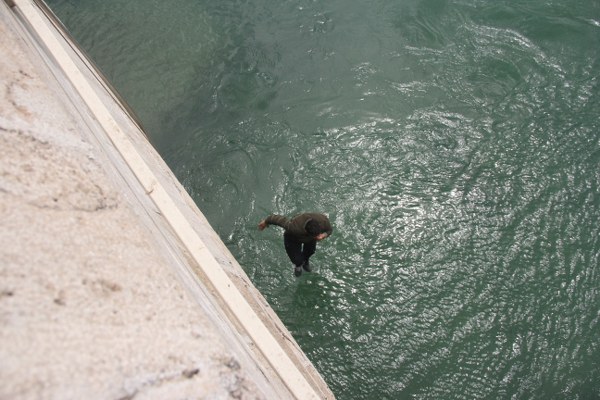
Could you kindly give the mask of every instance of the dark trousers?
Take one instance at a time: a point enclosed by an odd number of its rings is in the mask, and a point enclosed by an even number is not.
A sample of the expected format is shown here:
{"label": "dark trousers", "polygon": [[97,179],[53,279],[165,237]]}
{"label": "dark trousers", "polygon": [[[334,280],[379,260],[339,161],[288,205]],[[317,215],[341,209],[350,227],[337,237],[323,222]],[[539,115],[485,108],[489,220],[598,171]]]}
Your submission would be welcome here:
{"label": "dark trousers", "polygon": [[284,234],[284,245],[288,256],[292,262],[296,267],[300,267],[306,261],[315,253],[316,247],[316,240],[307,243],[303,243],[294,239],[291,235]]}

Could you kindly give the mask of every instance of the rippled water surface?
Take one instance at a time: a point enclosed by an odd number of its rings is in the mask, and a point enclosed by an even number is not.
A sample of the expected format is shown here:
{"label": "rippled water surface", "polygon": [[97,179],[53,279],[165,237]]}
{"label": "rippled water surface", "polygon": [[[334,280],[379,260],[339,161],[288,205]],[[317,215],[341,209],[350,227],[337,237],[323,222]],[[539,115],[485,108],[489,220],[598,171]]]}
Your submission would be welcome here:
{"label": "rippled water surface", "polygon": [[[123,1],[83,1],[51,0],[50,5],[138,113],[157,148],[340,399],[497,399],[600,399],[600,2],[594,1],[374,0]],[[277,227],[258,233],[256,223],[270,212],[290,215],[307,210],[327,212],[336,228],[333,237],[319,244],[312,273],[294,279]]]}

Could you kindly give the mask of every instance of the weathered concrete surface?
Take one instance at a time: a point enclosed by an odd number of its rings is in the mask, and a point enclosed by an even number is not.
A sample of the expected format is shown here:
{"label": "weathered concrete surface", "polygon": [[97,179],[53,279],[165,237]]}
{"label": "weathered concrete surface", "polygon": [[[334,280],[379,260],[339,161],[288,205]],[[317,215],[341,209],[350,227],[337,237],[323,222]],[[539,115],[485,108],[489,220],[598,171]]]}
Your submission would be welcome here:
{"label": "weathered concrete surface", "polygon": [[280,398],[288,395],[263,364],[245,350],[244,340],[212,304],[199,306],[197,297],[203,294],[190,294],[171,265],[174,257],[157,238],[156,228],[149,227],[127,190],[117,184],[105,167],[107,158],[84,133],[88,128],[76,113],[33,49],[20,36],[4,3],[0,1],[0,399],[163,398],[193,398],[214,399],[237,398]]}

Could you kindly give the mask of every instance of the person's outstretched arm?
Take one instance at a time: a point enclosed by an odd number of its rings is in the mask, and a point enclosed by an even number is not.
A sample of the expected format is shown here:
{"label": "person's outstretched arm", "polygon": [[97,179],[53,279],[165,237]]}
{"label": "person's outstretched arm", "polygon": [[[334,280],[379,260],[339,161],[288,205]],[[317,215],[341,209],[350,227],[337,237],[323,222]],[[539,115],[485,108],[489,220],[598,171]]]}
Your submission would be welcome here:
{"label": "person's outstretched arm", "polygon": [[288,228],[289,220],[287,217],[279,215],[272,214],[263,220],[259,222],[258,226],[259,230],[263,230],[270,225],[276,225],[286,229]]}

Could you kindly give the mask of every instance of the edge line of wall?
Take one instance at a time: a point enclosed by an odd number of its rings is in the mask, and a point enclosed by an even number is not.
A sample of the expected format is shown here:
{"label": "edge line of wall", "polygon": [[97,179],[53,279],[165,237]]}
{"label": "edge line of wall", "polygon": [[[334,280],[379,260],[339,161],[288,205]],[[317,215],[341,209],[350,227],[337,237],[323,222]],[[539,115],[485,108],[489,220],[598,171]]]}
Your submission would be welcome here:
{"label": "edge line of wall", "polygon": [[[135,146],[97,94],[48,26],[31,0],[5,0],[35,34],[39,42],[43,44],[90,111],[125,162],[169,225],[181,243],[191,256],[219,297],[228,309],[228,314],[233,316],[251,339],[293,395],[299,399],[317,399],[321,398],[302,373],[274,337],[272,333],[266,326],[213,256],[207,246],[194,230],[149,166],[137,150]],[[200,277],[191,269],[190,274],[196,278],[200,285]]]}

